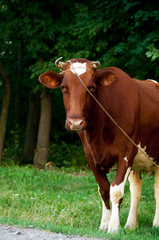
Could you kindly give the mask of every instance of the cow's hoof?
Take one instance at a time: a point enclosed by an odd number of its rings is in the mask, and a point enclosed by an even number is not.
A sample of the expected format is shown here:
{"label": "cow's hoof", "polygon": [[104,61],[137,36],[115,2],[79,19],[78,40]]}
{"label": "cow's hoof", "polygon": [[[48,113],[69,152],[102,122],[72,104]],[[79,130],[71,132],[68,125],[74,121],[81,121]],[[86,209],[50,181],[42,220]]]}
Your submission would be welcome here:
{"label": "cow's hoof", "polygon": [[137,228],[137,221],[127,221],[127,222],[124,228],[132,230],[136,228]]}
{"label": "cow's hoof", "polygon": [[99,228],[100,231],[107,231],[108,227],[108,224],[104,224],[102,222]]}
{"label": "cow's hoof", "polygon": [[137,228],[137,225],[133,224],[126,224],[124,228],[129,230],[133,230]]}
{"label": "cow's hoof", "polygon": [[159,228],[159,222],[155,223],[153,223],[153,227],[158,228]]}
{"label": "cow's hoof", "polygon": [[119,231],[119,227],[110,227],[109,225],[108,229],[108,233],[113,234],[114,233],[118,233]]}

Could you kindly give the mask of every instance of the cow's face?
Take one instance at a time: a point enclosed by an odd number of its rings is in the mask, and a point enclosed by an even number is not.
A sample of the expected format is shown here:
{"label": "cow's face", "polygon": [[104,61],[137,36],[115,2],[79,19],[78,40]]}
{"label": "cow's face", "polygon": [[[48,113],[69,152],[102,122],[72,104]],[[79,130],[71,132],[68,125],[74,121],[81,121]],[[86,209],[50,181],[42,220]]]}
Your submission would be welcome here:
{"label": "cow's face", "polygon": [[94,101],[82,84],[76,74],[77,73],[86,86],[91,92],[92,94],[96,96],[97,90],[99,84],[105,86],[110,85],[110,82],[114,82],[114,78],[109,73],[109,79],[103,76],[103,72],[99,74],[99,73],[96,69],[98,64],[99,67],[99,62],[92,62],[85,59],[72,59],[70,64],[69,62],[61,63],[60,67],[62,71],[61,74],[58,74],[53,71],[46,72],[42,74],[39,78],[41,83],[50,88],[61,87],[63,95],[64,104],[66,112],[66,128],[70,130],[79,131],[83,130],[87,128],[88,120],[91,116],[91,112],[94,107],[95,102]]}

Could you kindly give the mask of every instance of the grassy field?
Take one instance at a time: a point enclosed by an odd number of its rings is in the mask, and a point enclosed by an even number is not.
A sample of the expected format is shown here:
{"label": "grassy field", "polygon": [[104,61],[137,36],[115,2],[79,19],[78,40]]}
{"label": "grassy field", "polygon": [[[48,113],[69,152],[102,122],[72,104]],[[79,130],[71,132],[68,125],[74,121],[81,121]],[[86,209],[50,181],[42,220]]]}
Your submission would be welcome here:
{"label": "grassy field", "polygon": [[[155,209],[154,192],[153,188],[154,178],[144,174],[142,175],[143,179],[143,185],[142,196],[138,211],[138,228],[132,231],[123,229],[127,217],[130,204],[129,184],[127,182],[125,189],[125,196],[121,207],[120,218],[121,224],[120,233],[111,235],[98,230],[101,217],[101,201],[98,194],[97,185],[91,171],[83,171],[75,172],[71,169],[56,169],[53,171],[38,171],[31,167],[27,166],[23,167],[11,166],[9,167],[0,167],[0,223],[14,224],[25,227],[32,225],[39,229],[43,229],[66,234],[81,235],[91,237],[99,237],[103,239],[117,240],[123,239],[130,240],[132,239],[147,240],[159,239],[159,229],[151,228]],[[113,171],[108,178],[112,181],[114,174]]]}

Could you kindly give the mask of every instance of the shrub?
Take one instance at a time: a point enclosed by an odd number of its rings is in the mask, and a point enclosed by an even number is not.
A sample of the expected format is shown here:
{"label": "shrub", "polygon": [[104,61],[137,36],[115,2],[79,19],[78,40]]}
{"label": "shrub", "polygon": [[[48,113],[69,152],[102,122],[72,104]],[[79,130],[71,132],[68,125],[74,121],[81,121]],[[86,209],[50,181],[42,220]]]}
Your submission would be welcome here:
{"label": "shrub", "polygon": [[50,148],[50,161],[53,161],[56,166],[59,167],[63,166],[68,167],[74,166],[75,167],[80,167],[86,168],[87,164],[85,156],[83,151],[83,147],[81,145],[79,146],[75,144],[68,144],[64,142],[61,142],[61,144],[52,144]]}

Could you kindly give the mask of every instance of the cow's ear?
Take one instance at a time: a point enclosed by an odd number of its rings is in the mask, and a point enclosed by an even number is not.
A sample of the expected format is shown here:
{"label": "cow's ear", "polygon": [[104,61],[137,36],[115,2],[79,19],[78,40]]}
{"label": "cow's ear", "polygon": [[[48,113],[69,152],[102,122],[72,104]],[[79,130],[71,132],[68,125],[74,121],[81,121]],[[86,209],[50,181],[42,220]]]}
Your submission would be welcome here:
{"label": "cow's ear", "polygon": [[61,74],[59,74],[53,71],[48,71],[46,72],[45,72],[39,76],[39,81],[44,85],[49,88],[53,88],[52,89],[56,88],[60,86],[63,78],[63,75]]}
{"label": "cow's ear", "polygon": [[98,80],[102,86],[109,86],[117,81],[117,77],[115,73],[111,71],[107,71],[103,72],[100,76]]}

